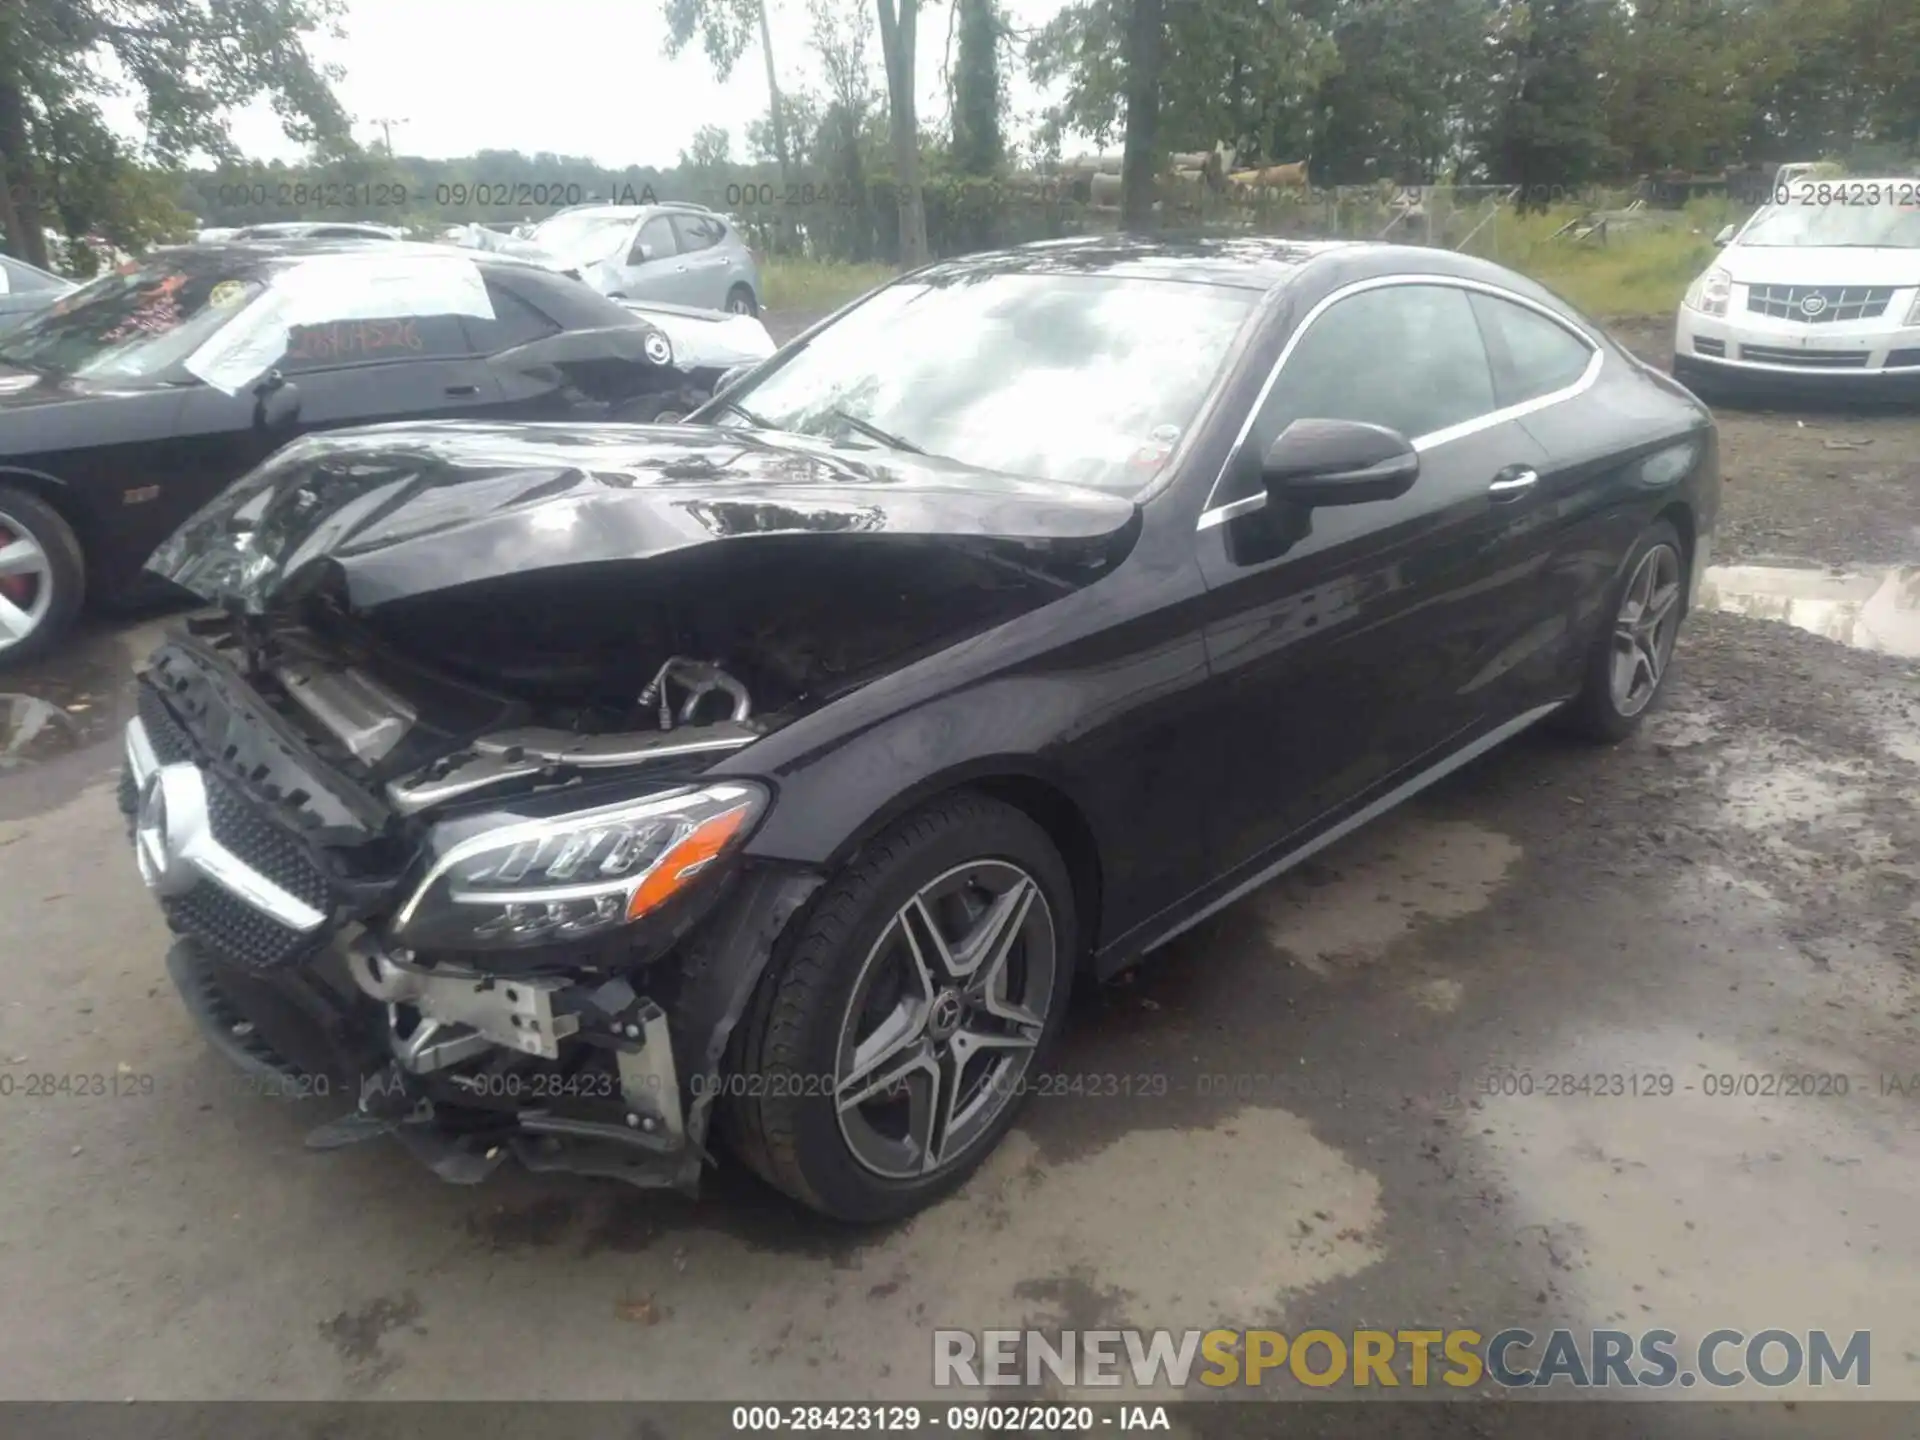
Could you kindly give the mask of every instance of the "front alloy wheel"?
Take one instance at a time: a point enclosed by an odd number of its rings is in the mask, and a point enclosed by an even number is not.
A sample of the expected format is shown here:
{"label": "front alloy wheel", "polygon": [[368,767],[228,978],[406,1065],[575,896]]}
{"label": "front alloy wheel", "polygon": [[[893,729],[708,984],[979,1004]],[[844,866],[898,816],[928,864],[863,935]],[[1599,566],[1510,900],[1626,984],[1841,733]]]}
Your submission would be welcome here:
{"label": "front alloy wheel", "polygon": [[1065,865],[1047,833],[1020,809],[965,791],[936,800],[866,843],[782,937],[731,1042],[720,1124],[731,1149],[770,1183],[818,1211],[842,1219],[873,1222],[917,1211],[965,1178],[1005,1135],[1064,1018],[1077,941],[1074,894]]}
{"label": "front alloy wheel", "polygon": [[1051,914],[1035,880],[1017,865],[992,859],[962,866],[936,878],[901,907],[868,954],[842,1024],[833,1095],[842,1135],[857,1161],[876,1174],[893,1180],[924,1176],[966,1153],[1013,1099],[1043,1034],[1052,1003],[1057,949]]}

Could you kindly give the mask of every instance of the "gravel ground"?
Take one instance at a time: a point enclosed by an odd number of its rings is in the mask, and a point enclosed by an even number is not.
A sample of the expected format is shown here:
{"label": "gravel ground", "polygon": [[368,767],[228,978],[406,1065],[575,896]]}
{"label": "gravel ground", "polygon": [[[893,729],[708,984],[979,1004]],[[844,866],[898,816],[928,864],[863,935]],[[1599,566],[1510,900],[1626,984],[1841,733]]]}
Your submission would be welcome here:
{"label": "gravel ground", "polygon": [[[32,1300],[0,1314],[0,1397],[875,1398],[928,1395],[932,1326],[1145,1325],[1671,1327],[1689,1341],[1718,1326],[1871,1329],[1876,1397],[1920,1400],[1920,1029],[1920,667],[1760,619],[1703,613],[1687,627],[1664,704],[1632,742],[1595,751],[1531,733],[1187,935],[1124,983],[1078,996],[1059,1070],[1089,1077],[1159,1077],[1152,1093],[1044,1096],[972,1184],[921,1218],[878,1232],[852,1232],[810,1221],[727,1165],[700,1203],[513,1172],[472,1191],[443,1185],[392,1147],[304,1153],[312,1113],[243,1093],[194,1034],[158,966],[164,932],[127,859],[111,795],[127,665],[152,642],[155,625],[95,629],[59,663],[6,682],[62,708],[24,764],[0,773],[0,931],[10,969],[0,1039],[0,1292]],[[1913,416],[1724,414],[1729,483],[1722,554],[1913,564],[1920,431]],[[30,1073],[151,1075],[146,1095],[24,1097]],[[1672,1079],[1639,1099],[1547,1090],[1560,1074]],[[1714,1077],[1839,1076],[1819,1094],[1726,1095]],[[1637,1424],[1638,1434],[1732,1433],[1704,1406]],[[1226,1410],[1187,1433],[1270,1433],[1265,1414]],[[1860,1416],[1850,1434],[1910,1434],[1910,1420]],[[1427,1415],[1398,1434],[1486,1433]]]}

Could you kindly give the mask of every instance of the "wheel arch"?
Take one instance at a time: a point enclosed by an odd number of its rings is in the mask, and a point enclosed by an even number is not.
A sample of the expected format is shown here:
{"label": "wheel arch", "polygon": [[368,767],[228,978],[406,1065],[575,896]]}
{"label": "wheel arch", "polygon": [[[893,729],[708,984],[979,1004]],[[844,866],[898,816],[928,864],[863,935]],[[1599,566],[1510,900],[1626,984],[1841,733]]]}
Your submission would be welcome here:
{"label": "wheel arch", "polygon": [[1007,804],[1036,823],[1058,850],[1070,876],[1079,935],[1075,965],[1085,967],[1096,952],[1102,927],[1103,867],[1099,840],[1084,808],[1059,781],[1016,757],[995,757],[933,778],[902,792],[870,815],[837,847],[828,865],[833,870],[847,863],[876,836],[907,815],[956,793],[971,792]]}
{"label": "wheel arch", "polygon": [[49,506],[72,528],[82,545],[83,553],[91,551],[95,516],[74,488],[51,473],[18,466],[0,463],[0,486],[8,486],[25,491]]}
{"label": "wheel arch", "polygon": [[[1673,500],[1654,517],[1654,522],[1665,521],[1672,524],[1681,541],[1683,562],[1688,582],[1693,579],[1693,567],[1697,553],[1697,529],[1692,506],[1686,500]],[[1688,612],[1693,588],[1692,583],[1684,583],[1682,587],[1681,607],[1683,615]]]}

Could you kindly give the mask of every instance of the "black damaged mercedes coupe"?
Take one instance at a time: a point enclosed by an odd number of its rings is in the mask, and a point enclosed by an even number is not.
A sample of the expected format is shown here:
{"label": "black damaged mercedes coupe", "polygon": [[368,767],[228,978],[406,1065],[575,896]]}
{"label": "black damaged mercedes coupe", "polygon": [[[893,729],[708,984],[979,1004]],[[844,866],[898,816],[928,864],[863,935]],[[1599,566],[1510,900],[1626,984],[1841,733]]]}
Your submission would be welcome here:
{"label": "black damaged mercedes coupe", "polygon": [[1630,733],[1659,695],[1717,517],[1717,444],[1708,410],[1552,295],[1506,269],[1443,251],[1377,245],[1096,239],[1044,244],[931,265],[857,301],[746,373],[680,426],[405,424],[304,439],[278,452],[184,526],[152,566],[214,604],[144,669],[121,795],[139,868],[177,934],[167,968],[212,1043],[266,1083],[346,1101],[312,1144],[393,1136],[449,1180],[474,1182],[507,1161],[689,1189],[725,1153],[809,1207],[858,1222],[910,1213],[961,1181],[1005,1134],[1061,1026],[1071,985],[1102,979],[1502,741],[1543,719],[1604,742]]}

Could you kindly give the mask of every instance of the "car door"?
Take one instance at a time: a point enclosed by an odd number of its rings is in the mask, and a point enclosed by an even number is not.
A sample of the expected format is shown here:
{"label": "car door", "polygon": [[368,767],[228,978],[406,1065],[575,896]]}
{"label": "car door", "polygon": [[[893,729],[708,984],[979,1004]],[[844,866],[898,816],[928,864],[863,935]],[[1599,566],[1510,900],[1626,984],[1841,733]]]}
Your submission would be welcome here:
{"label": "car door", "polygon": [[529,300],[513,290],[496,275],[488,275],[485,286],[495,315],[490,319],[462,317],[471,349],[485,358],[500,392],[497,414],[500,418],[552,421],[570,418],[576,414],[576,397],[564,369],[542,359],[518,365],[503,354],[558,334],[563,327]]}
{"label": "car door", "polygon": [[671,217],[663,213],[649,217],[637,230],[620,273],[619,289],[613,293],[632,299],[648,299],[673,303],[689,303],[683,298],[687,279],[687,260],[681,256]]}
{"label": "car door", "polygon": [[388,320],[351,320],[296,326],[290,331],[288,348],[278,367],[299,392],[299,431],[413,419],[465,418],[494,408],[500,400],[499,384],[490,367],[474,350],[460,315],[441,314],[400,317]]}
{"label": "car door", "polygon": [[1545,555],[1540,623],[1512,671],[1516,686],[1541,695],[1575,688],[1617,567],[1653,514],[1670,497],[1662,492],[1692,468],[1698,436],[1677,435],[1677,452],[1661,456],[1660,396],[1632,384],[1608,390],[1606,404],[1594,404],[1592,393],[1606,362],[1604,351],[1576,326],[1521,296],[1486,290],[1471,297],[1490,350],[1502,403],[1520,409],[1522,425],[1542,444],[1547,456],[1533,503],[1538,523],[1536,545]]}
{"label": "car door", "polygon": [[[1237,873],[1272,864],[1303,838],[1335,822],[1504,714],[1494,661],[1534,604],[1525,557],[1529,485],[1544,457],[1539,443],[1501,410],[1488,355],[1465,288],[1431,277],[1384,277],[1347,284],[1314,306],[1290,338],[1201,518],[1197,544],[1210,591],[1206,636],[1212,669],[1203,732],[1223,768],[1212,819],[1216,852]],[[1304,418],[1355,420],[1388,426],[1407,437],[1420,455],[1420,477],[1399,499],[1316,509],[1269,505],[1260,476],[1260,459],[1288,424]]]}
{"label": "car door", "polygon": [[725,227],[714,217],[688,213],[672,215],[672,222],[685,270],[685,289],[680,303],[718,310],[723,308],[731,279],[728,253],[719,243],[726,235]]}

